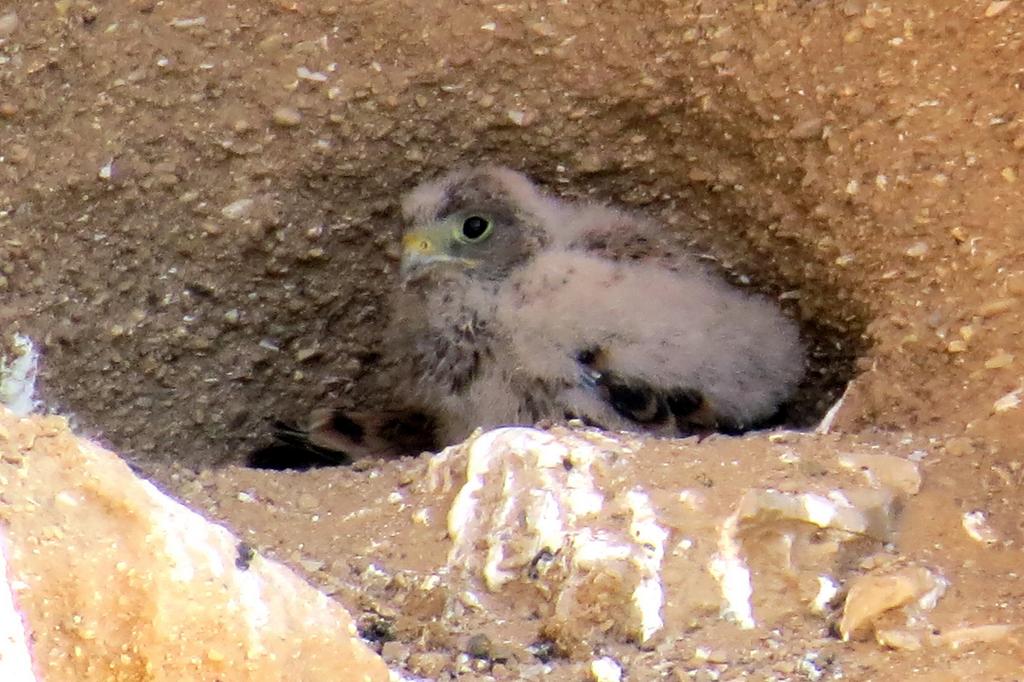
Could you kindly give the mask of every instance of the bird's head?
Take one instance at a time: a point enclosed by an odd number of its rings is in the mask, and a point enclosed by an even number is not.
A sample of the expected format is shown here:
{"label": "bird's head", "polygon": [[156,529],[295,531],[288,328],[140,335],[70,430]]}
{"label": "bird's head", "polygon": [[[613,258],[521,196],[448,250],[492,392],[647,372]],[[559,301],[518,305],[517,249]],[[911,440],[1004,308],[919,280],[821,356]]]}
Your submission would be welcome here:
{"label": "bird's head", "polygon": [[441,269],[448,272],[456,272],[475,280],[499,280],[528,259],[545,241],[543,230],[525,202],[517,199],[515,184],[522,176],[503,169],[484,168],[470,171],[457,171],[436,182],[421,186],[406,200],[406,215],[411,225],[402,238],[402,274],[408,280],[425,272]]}

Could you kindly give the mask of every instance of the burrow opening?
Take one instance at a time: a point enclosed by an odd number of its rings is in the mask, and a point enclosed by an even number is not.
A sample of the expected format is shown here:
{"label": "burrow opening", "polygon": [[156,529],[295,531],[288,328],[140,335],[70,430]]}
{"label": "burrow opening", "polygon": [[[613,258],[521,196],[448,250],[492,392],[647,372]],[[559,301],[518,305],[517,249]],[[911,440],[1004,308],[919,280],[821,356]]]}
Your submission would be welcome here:
{"label": "burrow opening", "polygon": [[[36,205],[24,203],[13,215],[23,240],[5,248],[16,292],[6,310],[11,329],[21,330],[41,346],[41,395],[47,405],[73,415],[81,431],[103,440],[136,461],[167,460],[206,465],[238,460],[267,441],[272,419],[299,420],[314,406],[328,403],[364,409],[387,407],[389,399],[371,380],[384,361],[377,344],[387,318],[386,293],[394,283],[398,190],[412,186],[421,176],[410,170],[403,187],[380,186],[368,177],[345,182],[347,201],[337,194],[338,176],[310,171],[296,179],[296,193],[256,194],[249,219],[228,236],[173,200],[143,210],[113,193],[82,200],[76,192],[52,198],[45,232]],[[674,190],[636,198],[627,172],[573,178],[551,173],[549,166],[489,157],[523,169],[549,190],[565,197],[599,198],[664,222],[664,240],[642,247],[662,254],[686,250],[711,263],[736,285],[772,295],[801,326],[810,364],[800,391],[779,419],[782,425],[805,429],[819,421],[855,374],[857,359],[865,353],[866,309],[828,279],[794,277],[816,258],[798,245],[780,249],[776,240],[745,241],[744,234],[769,234],[775,229],[690,182],[676,182]],[[65,257],[44,263],[39,252],[60,243]],[[88,251],[88,258],[76,257],[76,248]]]}

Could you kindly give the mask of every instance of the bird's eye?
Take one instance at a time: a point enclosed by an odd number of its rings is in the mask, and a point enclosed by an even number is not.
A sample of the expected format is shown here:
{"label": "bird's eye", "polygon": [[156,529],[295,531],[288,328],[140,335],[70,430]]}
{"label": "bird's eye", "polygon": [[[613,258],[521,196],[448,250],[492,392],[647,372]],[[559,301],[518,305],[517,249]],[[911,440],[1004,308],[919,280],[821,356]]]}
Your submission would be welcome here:
{"label": "bird's eye", "polygon": [[489,235],[491,231],[491,223],[486,219],[477,215],[466,217],[461,228],[461,235],[464,241],[471,242],[479,241]]}

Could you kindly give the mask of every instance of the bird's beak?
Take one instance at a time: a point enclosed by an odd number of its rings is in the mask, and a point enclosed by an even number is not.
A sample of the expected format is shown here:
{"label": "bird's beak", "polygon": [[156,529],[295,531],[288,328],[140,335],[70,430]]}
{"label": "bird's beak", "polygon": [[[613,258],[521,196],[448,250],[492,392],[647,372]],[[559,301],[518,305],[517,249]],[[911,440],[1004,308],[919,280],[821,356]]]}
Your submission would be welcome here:
{"label": "bird's beak", "polygon": [[430,263],[439,259],[440,255],[433,239],[429,236],[419,231],[413,231],[403,236],[402,243],[401,273],[407,274],[418,267]]}
{"label": "bird's beak", "polygon": [[467,259],[455,257],[446,252],[444,241],[447,233],[447,227],[438,225],[426,228],[413,230],[405,235],[402,240],[402,254],[400,270],[404,276],[421,267],[439,263],[454,263],[471,268],[474,263]]}

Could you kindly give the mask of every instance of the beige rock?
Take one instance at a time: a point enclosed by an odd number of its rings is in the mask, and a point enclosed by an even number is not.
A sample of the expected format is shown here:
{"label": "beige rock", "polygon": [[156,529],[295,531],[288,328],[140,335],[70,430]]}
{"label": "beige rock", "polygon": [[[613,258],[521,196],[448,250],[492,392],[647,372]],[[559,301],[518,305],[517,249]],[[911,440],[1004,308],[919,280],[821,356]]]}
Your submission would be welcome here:
{"label": "beige rock", "polygon": [[995,317],[1012,309],[1017,306],[1018,300],[1015,298],[1003,298],[987,302],[978,307],[977,313],[980,317],[985,318]]}
{"label": "beige rock", "polygon": [[889,455],[857,453],[840,455],[839,461],[842,466],[862,472],[870,483],[874,483],[897,490],[907,495],[915,495],[920,491],[921,483],[921,477],[918,467],[912,462],[902,458]]}
{"label": "beige rock", "polygon": [[[430,490],[440,494],[456,493],[446,520],[453,545],[447,561],[456,589],[463,589],[488,609],[510,595],[542,616],[544,632],[565,649],[584,656],[588,643],[606,636],[651,641],[669,619],[686,621],[717,611],[744,628],[774,623],[793,613],[827,614],[853,556],[869,556],[894,539],[899,502],[920,490],[921,479],[915,463],[898,457],[872,453],[849,453],[805,471],[799,457],[781,457],[777,466],[786,488],[751,488],[724,482],[707,491],[688,488],[674,494],[623,481],[642,442],[584,431],[504,428],[477,435],[435,457],[429,464]],[[673,584],[687,584],[687,594],[666,594],[663,575],[671,573]],[[888,609],[920,594],[913,590]]]}
{"label": "beige rock", "polygon": [[122,679],[145,680],[335,680],[339,671],[347,671],[348,679],[387,680],[388,672],[382,661],[362,644],[347,612],[278,563],[265,560],[226,531],[164,496],[152,484],[138,479],[118,457],[70,433],[62,417],[19,418],[0,407],[0,490],[1,567],[0,605],[0,680],[34,680],[33,672],[50,682]]}
{"label": "beige rock", "polygon": [[951,629],[936,638],[936,643],[948,646],[953,649],[957,649],[981,643],[993,643],[1009,639],[1019,634],[1021,628],[1020,624],[987,624]]}
{"label": "beige rock", "polygon": [[[847,641],[871,631],[878,620],[887,612],[907,606],[917,606],[922,609],[930,608],[946,588],[946,581],[922,566],[909,566],[895,571],[878,574],[872,573],[858,577],[851,584],[845,602],[839,629],[842,638]],[[900,634],[900,641],[906,643],[907,637]]]}

